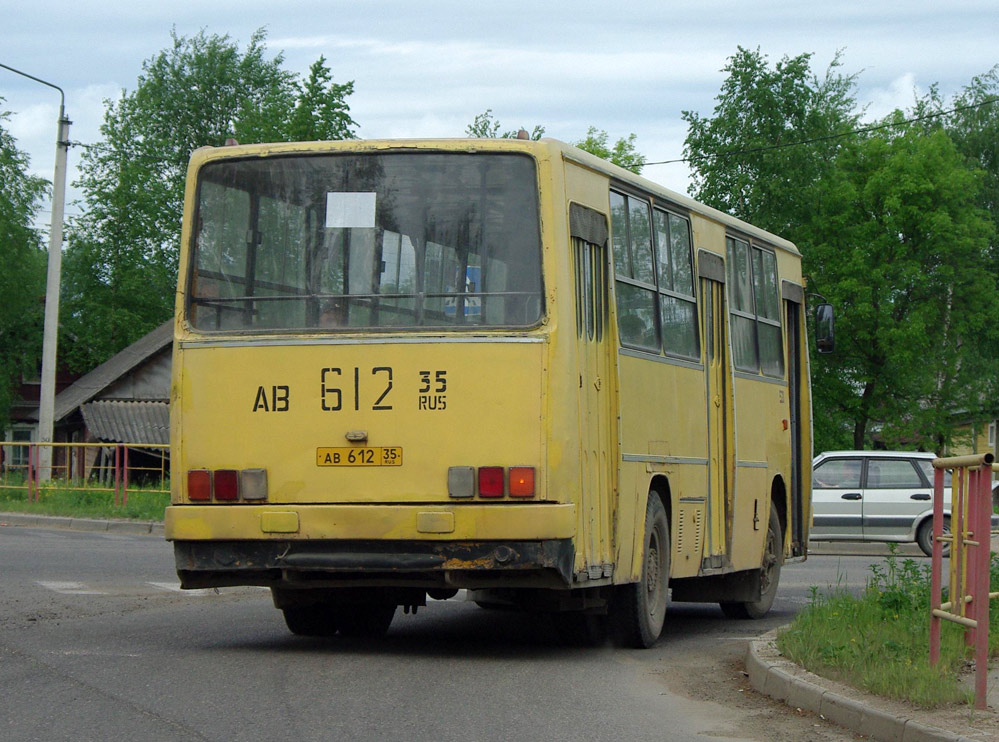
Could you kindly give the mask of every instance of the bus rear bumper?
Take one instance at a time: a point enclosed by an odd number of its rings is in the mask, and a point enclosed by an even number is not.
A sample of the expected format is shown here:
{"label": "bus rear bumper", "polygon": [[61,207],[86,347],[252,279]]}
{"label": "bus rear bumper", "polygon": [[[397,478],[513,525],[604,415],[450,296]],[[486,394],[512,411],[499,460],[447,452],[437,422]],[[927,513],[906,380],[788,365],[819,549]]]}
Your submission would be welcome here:
{"label": "bus rear bumper", "polygon": [[535,541],[467,542],[389,541],[174,541],[176,565],[182,588],[193,588],[256,585],[278,588],[339,587],[391,587],[484,589],[502,587],[566,588],[571,582],[575,554],[571,539]]}
{"label": "bus rear bumper", "polygon": [[453,505],[174,505],[166,509],[165,524],[166,539],[174,541],[177,570],[184,588],[253,585],[280,587],[389,586],[439,588],[543,587],[564,588],[572,583],[576,513],[574,505],[553,503]]}
{"label": "bus rear bumper", "polygon": [[574,505],[552,503],[470,504],[449,505],[376,504],[309,505],[174,505],[165,509],[165,533],[167,540],[184,541],[236,540],[384,540],[445,541],[546,540],[572,538],[576,530],[576,510]]}

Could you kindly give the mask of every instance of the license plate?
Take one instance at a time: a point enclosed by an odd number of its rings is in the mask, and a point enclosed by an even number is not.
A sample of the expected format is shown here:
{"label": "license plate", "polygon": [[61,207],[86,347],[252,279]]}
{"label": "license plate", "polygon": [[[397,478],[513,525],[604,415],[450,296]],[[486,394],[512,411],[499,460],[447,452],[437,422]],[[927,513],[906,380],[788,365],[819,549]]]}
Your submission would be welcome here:
{"label": "license plate", "polygon": [[317,466],[358,466],[362,467],[375,466],[402,466],[402,447],[331,447],[331,448],[317,448]]}

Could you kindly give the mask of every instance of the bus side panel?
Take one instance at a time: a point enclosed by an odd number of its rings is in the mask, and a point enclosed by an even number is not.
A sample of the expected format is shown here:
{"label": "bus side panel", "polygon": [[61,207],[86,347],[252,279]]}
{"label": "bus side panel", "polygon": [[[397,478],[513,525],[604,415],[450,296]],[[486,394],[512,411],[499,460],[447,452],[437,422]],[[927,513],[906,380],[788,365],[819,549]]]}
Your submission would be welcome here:
{"label": "bus side panel", "polygon": [[[622,492],[633,492],[637,505],[633,539],[639,545],[644,537],[645,499],[654,480],[667,483],[672,502],[667,504],[667,510],[672,513],[671,536],[673,551],[672,575],[676,577],[696,575],[700,567],[703,545],[703,518],[693,518],[681,524],[680,511],[694,513],[698,504],[703,513],[707,489],[707,436],[703,371],[682,365],[636,358],[623,354],[619,356],[621,425],[623,468],[629,470],[631,490],[622,485]],[[639,564],[642,548],[636,548]]]}
{"label": "bus side panel", "polygon": [[779,476],[785,483],[789,481],[790,465],[790,446],[789,431],[785,424],[789,419],[790,412],[786,385],[745,379],[737,376],[735,382],[736,428],[736,473],[735,524],[732,542],[732,565],[734,569],[758,569],[767,530],[770,504],[771,484]]}

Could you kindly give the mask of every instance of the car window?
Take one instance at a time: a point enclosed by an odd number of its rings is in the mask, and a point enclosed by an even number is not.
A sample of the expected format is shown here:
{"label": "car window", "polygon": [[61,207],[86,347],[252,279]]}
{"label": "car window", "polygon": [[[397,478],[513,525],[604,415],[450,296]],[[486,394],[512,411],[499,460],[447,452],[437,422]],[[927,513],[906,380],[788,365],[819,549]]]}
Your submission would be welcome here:
{"label": "car window", "polygon": [[866,487],[870,489],[904,488],[911,487],[924,487],[923,482],[912,462],[908,460],[879,459],[871,458],[868,463],[868,469]]}
{"label": "car window", "polygon": [[[932,487],[934,481],[934,470],[931,461],[926,459],[918,459],[917,463]],[[951,487],[952,470],[944,470],[944,482],[943,486],[947,488]]]}
{"label": "car window", "polygon": [[861,464],[861,459],[843,459],[829,459],[818,464],[813,471],[813,487],[819,489],[860,488]]}

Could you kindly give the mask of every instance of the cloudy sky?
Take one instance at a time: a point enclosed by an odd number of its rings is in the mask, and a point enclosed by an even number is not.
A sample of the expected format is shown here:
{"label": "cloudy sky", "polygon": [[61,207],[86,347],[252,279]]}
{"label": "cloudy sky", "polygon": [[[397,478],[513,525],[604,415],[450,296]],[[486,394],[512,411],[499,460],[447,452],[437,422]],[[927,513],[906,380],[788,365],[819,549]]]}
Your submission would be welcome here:
{"label": "cloudy sky", "polygon": [[[324,54],[337,82],[355,81],[355,94],[348,100],[362,138],[461,136],[475,115],[489,108],[506,129],[544,125],[548,135],[566,140],[580,139],[591,124],[608,132],[612,140],[635,132],[638,148],[650,162],[680,158],[685,131],[682,110],[709,115],[725,75],[721,70],[738,46],[760,49],[774,63],[786,54],[814,53],[812,69],[821,76],[839,49],[845,74],[858,73],[858,100],[872,120],[897,107],[907,107],[934,84],[948,97],[999,62],[999,3],[995,0],[757,0],[666,0],[489,2],[414,0],[209,0],[133,1],[0,0],[0,62],[63,87],[74,142],[96,142],[106,100],[134,88],[143,62],[169,45],[172,27],[181,35],[226,33],[243,47],[254,29],[266,27],[269,52],[285,54],[285,68],[304,75],[311,63]],[[33,173],[52,179],[59,95],[55,91],[0,69],[0,109],[12,113],[5,124],[30,157]],[[644,175],[683,192],[689,171],[681,164],[647,166]],[[69,156],[71,181],[81,152],[74,147]]]}

